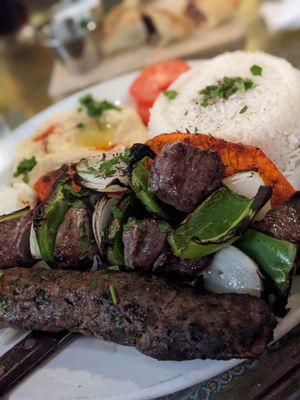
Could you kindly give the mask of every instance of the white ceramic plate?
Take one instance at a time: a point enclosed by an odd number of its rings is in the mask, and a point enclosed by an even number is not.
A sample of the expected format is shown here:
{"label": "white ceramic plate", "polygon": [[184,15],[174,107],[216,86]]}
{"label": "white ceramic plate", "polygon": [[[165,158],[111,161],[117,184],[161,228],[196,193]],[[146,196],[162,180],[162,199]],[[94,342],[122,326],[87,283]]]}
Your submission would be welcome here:
{"label": "white ceramic plate", "polygon": [[[79,399],[98,400],[135,400],[150,399],[178,391],[206,380],[238,364],[241,360],[221,361],[205,361],[197,360],[181,362],[160,362],[138,353],[134,348],[121,346],[89,338],[80,338],[53,357],[18,386],[7,398],[15,400],[75,400]],[[29,135],[46,119],[77,104],[79,94],[76,94],[42,112],[21,126],[7,138],[0,141],[0,183],[8,182],[15,150],[15,142]],[[132,73],[127,75],[108,81],[84,91],[92,94],[100,99],[105,98],[112,101],[119,100],[124,103],[130,103],[127,92],[129,85],[136,73]],[[276,331],[276,338],[280,337],[300,322],[300,280],[296,279],[290,301],[291,312],[280,323]],[[14,345],[25,332],[10,330],[0,330],[0,355]]]}

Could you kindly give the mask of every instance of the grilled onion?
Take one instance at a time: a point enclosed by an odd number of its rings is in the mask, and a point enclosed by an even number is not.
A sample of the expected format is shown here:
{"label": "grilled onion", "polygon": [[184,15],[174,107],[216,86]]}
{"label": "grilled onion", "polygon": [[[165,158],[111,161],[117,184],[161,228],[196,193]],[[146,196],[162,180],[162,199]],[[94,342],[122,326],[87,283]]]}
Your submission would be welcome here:
{"label": "grilled onion", "polygon": [[37,238],[36,232],[32,223],[31,227],[30,236],[30,251],[33,259],[41,260],[42,258]]}
{"label": "grilled onion", "polygon": [[[258,172],[254,171],[244,171],[246,172],[241,172],[225,178],[223,180],[223,184],[233,191],[239,194],[248,198],[253,198],[257,192],[260,186],[264,186],[265,184],[262,178]],[[257,220],[261,220],[264,216],[271,208],[271,203],[269,200],[264,207],[259,211],[255,218]]]}
{"label": "grilled onion", "polygon": [[128,167],[119,153],[105,153],[105,155],[99,155],[84,159],[77,164],[77,168],[80,184],[84,187],[100,192],[105,192],[109,193],[118,192],[123,192],[127,190],[128,183],[129,183],[127,171]]}
{"label": "grilled onion", "polygon": [[259,297],[262,290],[262,282],[258,267],[250,258],[234,246],[229,246],[216,253],[212,262],[208,270],[204,274],[204,285],[206,289],[216,293],[233,293],[248,294]]}
{"label": "grilled onion", "polygon": [[92,224],[94,236],[100,252],[100,255],[103,256],[104,254],[104,242],[106,230],[112,218],[112,206],[117,204],[119,200],[119,197],[102,197],[97,203],[94,210],[92,220]]}

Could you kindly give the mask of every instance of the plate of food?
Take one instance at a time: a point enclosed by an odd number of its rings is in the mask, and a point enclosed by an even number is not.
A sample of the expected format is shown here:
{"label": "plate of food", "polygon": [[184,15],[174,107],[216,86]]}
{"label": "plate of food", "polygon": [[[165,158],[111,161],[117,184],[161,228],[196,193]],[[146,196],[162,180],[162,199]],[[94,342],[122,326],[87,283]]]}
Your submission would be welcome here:
{"label": "plate of food", "polygon": [[297,107],[300,84],[299,72],[283,60],[261,53],[233,52],[203,62],[167,61],[92,87],[53,106],[30,120],[1,142],[0,241],[0,356],[5,353],[30,331],[60,332],[64,330],[81,334],[33,373],[10,393],[9,399],[149,399],[173,393],[206,380],[250,358],[257,358],[272,341],[278,339],[300,322],[299,280],[295,276],[298,259],[300,208],[297,177],[298,148],[300,143]]}

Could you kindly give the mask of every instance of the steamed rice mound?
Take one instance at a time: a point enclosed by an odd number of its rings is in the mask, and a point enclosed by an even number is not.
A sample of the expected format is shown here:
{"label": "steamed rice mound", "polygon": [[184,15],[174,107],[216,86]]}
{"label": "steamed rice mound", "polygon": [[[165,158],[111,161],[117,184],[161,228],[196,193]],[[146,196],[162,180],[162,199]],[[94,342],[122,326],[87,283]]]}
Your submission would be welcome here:
{"label": "steamed rice mound", "polygon": [[[245,52],[240,51],[221,55],[187,72],[174,82],[170,88],[179,92],[175,100],[170,100],[161,94],[151,111],[151,115],[149,128],[151,137],[163,132],[182,131],[209,133],[233,142],[241,142],[259,147],[270,157],[281,170],[287,174],[291,173],[300,157],[300,72],[284,60],[261,52]],[[239,77],[251,79],[255,83],[255,87],[245,92],[238,91],[226,100],[218,99],[206,108],[201,105],[202,97],[198,92],[209,85],[214,85],[225,77]],[[254,76],[249,69],[255,64],[262,68],[262,76]],[[239,111],[247,107],[243,114]]]}

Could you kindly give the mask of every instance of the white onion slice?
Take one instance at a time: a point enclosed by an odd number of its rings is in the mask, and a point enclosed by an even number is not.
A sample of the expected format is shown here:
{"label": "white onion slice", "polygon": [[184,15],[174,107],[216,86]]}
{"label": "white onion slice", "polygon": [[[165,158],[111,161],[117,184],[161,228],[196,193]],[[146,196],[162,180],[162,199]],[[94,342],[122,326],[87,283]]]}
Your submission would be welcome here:
{"label": "white onion slice", "polygon": [[98,270],[99,267],[102,263],[100,257],[97,255],[96,254],[93,258],[93,262],[91,267],[90,272],[94,272]]}
{"label": "white onion slice", "polygon": [[204,274],[204,285],[206,289],[216,293],[233,293],[248,294],[259,297],[262,290],[262,282],[258,266],[246,255],[238,249],[233,246],[228,246],[214,255],[214,258],[208,270]]}
{"label": "white onion slice", "polygon": [[87,188],[95,190],[99,192],[105,192],[109,193],[118,192],[123,192],[127,190],[127,186],[129,182],[127,171],[128,168],[126,163],[120,158],[117,164],[116,164],[110,169],[114,172],[108,174],[104,172],[99,172],[100,166],[104,163],[119,155],[119,153],[105,153],[105,159],[103,158],[103,154],[94,156],[87,159],[81,160],[77,165],[77,170],[78,174],[81,179],[80,181],[81,185]]}
{"label": "white onion slice", "polygon": [[100,251],[100,255],[103,256],[103,241],[105,230],[108,226],[112,218],[112,206],[117,204],[119,200],[119,197],[103,197],[96,204],[92,219],[92,224],[94,236],[97,244]]}
{"label": "white onion slice", "polygon": [[34,259],[41,260],[42,258],[40,251],[36,233],[34,229],[33,224],[31,224],[30,239],[30,251],[33,258]]}
{"label": "white onion slice", "polygon": [[[258,172],[254,171],[244,171],[246,172],[241,172],[225,178],[223,180],[223,184],[229,188],[230,190],[248,198],[253,198],[256,194],[260,186],[266,185]],[[265,215],[271,208],[271,203],[269,200],[264,207],[259,211],[254,220],[261,220]]]}

